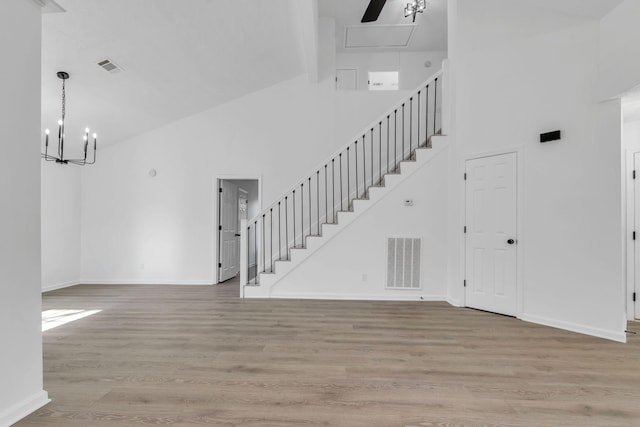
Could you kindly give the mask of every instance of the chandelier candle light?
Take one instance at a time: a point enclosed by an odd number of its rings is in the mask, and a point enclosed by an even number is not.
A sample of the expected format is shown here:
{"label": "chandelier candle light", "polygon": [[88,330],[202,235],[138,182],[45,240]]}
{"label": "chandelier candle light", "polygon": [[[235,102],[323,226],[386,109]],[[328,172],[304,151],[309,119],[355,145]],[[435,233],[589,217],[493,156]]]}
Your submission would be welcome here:
{"label": "chandelier candle light", "polygon": [[408,3],[404,10],[404,14],[405,18],[411,16],[413,17],[413,22],[415,22],[416,17],[417,13],[423,13],[426,8],[426,0],[415,0],[410,3]]}
{"label": "chandelier candle light", "polygon": [[93,161],[87,161],[87,154],[88,150],[90,129],[85,127],[84,142],[84,157],[80,159],[64,159],[65,127],[65,111],[66,103],[65,82],[70,77],[68,73],[60,70],[57,75],[62,81],[62,111],[61,118],[58,122],[58,144],[57,157],[48,153],[50,129],[45,129],[45,152],[41,153],[41,157],[48,161],[54,161],[60,164],[66,164],[70,163],[78,165],[87,165],[94,164],[96,159],[97,138],[97,134],[93,133]]}

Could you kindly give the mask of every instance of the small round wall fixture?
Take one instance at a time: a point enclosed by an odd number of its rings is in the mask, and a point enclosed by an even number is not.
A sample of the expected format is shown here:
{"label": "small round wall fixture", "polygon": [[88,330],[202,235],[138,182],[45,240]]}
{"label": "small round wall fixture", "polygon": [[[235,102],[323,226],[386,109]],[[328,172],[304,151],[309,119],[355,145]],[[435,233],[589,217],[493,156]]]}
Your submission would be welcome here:
{"label": "small round wall fixture", "polygon": [[150,169],[148,173],[150,177],[154,178],[155,176],[156,178],[157,173],[158,172],[154,169]]}
{"label": "small round wall fixture", "polygon": [[61,114],[61,118],[58,122],[58,140],[57,155],[49,154],[49,137],[50,133],[49,129],[45,129],[45,151],[40,156],[47,161],[51,161],[60,164],[66,164],[87,165],[94,164],[96,159],[97,143],[97,134],[93,132],[93,159],[87,160],[88,149],[90,136],[90,129],[86,126],[83,138],[84,140],[84,154],[83,158],[71,159],[65,158],[64,153],[65,137],[66,101],[66,82],[70,77],[69,73],[59,70],[56,74],[58,78],[62,80]]}
{"label": "small round wall fixture", "polygon": [[425,68],[431,68],[432,64],[433,63],[429,60],[425,61],[424,64]]}

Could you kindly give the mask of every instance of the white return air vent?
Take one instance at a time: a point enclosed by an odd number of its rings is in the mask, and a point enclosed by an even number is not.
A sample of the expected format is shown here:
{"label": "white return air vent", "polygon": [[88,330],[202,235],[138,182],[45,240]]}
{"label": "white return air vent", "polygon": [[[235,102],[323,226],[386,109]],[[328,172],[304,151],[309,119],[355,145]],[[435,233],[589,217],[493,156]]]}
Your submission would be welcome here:
{"label": "white return air vent", "polygon": [[98,62],[98,65],[107,71],[111,73],[118,73],[123,70],[122,67],[121,67],[108,58],[106,58],[103,60]]}
{"label": "white return air vent", "polygon": [[387,288],[392,289],[420,289],[421,263],[421,238],[388,238],[387,245]]}

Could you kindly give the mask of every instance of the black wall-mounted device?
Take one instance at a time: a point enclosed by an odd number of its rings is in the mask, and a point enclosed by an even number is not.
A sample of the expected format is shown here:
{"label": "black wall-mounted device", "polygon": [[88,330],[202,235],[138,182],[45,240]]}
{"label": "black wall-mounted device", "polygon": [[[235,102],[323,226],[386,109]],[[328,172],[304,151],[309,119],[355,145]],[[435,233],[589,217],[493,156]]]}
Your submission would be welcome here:
{"label": "black wall-mounted device", "polygon": [[544,143],[559,140],[561,139],[561,133],[560,129],[555,131],[540,134],[540,143]]}

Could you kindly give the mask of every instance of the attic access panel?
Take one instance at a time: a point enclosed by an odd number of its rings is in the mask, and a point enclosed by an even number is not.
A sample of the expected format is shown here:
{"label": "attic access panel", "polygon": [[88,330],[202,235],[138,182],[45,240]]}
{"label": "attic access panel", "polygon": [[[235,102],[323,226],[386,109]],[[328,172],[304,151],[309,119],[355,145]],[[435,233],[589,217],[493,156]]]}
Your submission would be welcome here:
{"label": "attic access panel", "polygon": [[410,24],[403,24],[401,25],[377,25],[355,26],[349,26],[345,27],[345,36],[344,45],[346,49],[367,48],[407,48],[415,31],[416,25]]}

